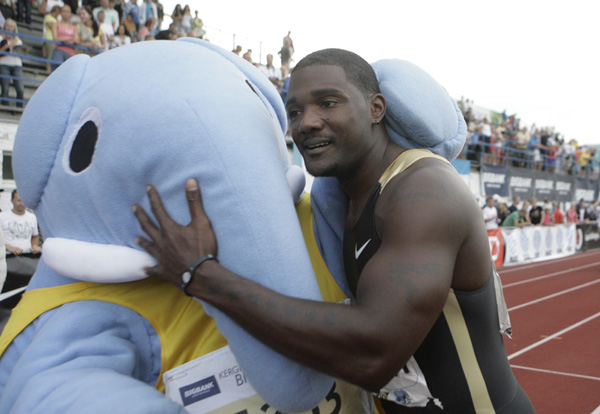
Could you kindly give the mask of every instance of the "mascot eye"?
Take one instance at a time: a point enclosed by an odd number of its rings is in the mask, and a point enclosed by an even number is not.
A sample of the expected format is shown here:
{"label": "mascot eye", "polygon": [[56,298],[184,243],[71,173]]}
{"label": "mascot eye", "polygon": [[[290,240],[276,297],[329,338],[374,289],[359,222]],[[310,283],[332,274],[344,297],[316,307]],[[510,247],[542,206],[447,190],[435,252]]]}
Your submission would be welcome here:
{"label": "mascot eye", "polygon": [[91,165],[95,151],[99,135],[101,122],[100,111],[96,108],[90,108],[85,111],[73,132],[65,153],[64,164],[66,170],[77,174],[82,172]]}

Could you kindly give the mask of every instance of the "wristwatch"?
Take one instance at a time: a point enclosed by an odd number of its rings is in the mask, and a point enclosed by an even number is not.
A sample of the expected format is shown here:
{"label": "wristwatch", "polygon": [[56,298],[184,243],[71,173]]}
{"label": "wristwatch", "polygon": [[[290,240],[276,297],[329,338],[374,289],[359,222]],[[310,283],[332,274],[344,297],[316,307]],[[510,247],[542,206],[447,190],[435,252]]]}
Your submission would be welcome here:
{"label": "wristwatch", "polygon": [[206,261],[210,260],[214,260],[218,262],[217,258],[213,254],[208,254],[200,258],[184,271],[181,277],[181,282],[180,286],[183,293],[189,296],[193,296],[187,292],[187,288],[192,281],[195,271],[200,265]]}

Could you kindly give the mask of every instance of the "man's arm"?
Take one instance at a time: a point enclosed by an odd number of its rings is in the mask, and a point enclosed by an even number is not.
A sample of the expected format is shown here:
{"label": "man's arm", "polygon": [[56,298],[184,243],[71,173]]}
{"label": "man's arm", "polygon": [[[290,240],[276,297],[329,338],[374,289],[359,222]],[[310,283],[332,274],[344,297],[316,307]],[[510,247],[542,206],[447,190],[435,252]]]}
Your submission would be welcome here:
{"label": "man's arm", "polygon": [[36,236],[32,236],[31,241],[31,251],[33,254],[37,254],[41,252],[41,248],[39,245],[39,235],[34,235]]}
{"label": "man's arm", "polygon": [[[429,173],[422,177],[416,176],[410,180],[421,180],[403,191],[398,184],[385,192],[377,212],[378,229],[382,229],[382,245],[364,269],[358,286],[356,307],[310,301],[284,296],[228,271],[214,261],[207,261],[198,268],[187,292],[217,307],[262,341],[283,354],[313,368],[371,390],[377,390],[386,384],[410,358],[429,331],[445,304],[463,231],[458,223],[465,214],[461,212],[450,217],[443,203],[453,212],[456,204],[464,203],[452,188],[432,184],[428,180],[439,180],[439,173]],[[160,265],[146,270],[150,276],[159,276],[179,286],[182,272],[200,256],[217,253],[216,242],[209,222],[203,211],[199,190],[195,181],[188,181],[186,188],[192,219],[188,226],[180,226],[168,217],[155,190],[149,189],[152,210],[160,226],[156,228],[142,208],[136,207],[135,212],[142,227],[152,241],[138,238],[138,243],[160,261]],[[417,210],[428,220],[416,220],[414,215]]]}

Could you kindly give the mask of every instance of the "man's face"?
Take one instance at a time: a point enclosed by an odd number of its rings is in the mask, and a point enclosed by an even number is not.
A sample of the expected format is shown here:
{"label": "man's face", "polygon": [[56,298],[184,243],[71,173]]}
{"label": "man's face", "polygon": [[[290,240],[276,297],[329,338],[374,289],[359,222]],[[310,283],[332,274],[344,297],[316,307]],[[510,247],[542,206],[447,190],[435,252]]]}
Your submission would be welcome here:
{"label": "man's face", "polygon": [[14,211],[18,214],[23,214],[25,211],[25,207],[23,203],[20,198],[19,194],[15,193],[13,198],[11,201],[13,205]]}
{"label": "man's face", "polygon": [[334,65],[308,66],[294,72],[290,80],[286,108],[293,138],[303,157],[308,171],[315,176],[339,176],[360,167],[363,155],[373,144],[371,137],[372,120],[370,114],[370,99],[366,99],[359,89],[348,81],[342,68]]}

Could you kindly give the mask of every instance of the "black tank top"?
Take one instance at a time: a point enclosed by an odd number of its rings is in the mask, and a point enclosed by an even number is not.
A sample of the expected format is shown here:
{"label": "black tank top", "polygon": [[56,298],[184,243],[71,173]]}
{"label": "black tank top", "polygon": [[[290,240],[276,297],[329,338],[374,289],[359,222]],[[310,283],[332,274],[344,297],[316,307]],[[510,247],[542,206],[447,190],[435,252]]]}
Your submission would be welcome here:
{"label": "black tank top", "polygon": [[[508,361],[498,321],[498,312],[493,280],[495,273],[493,268],[487,283],[476,291],[463,292],[450,289],[448,298],[443,310],[430,331],[409,362],[378,395],[386,413],[455,413],[466,414],[483,412],[492,413],[518,414],[535,412],[531,402],[514,377]],[[380,247],[381,242],[375,226],[374,213],[377,201],[387,182],[418,160],[424,158],[438,157],[425,150],[410,150],[401,154],[384,174],[373,190],[355,227],[344,235],[344,264],[350,287],[356,298],[356,287],[363,268]]]}

